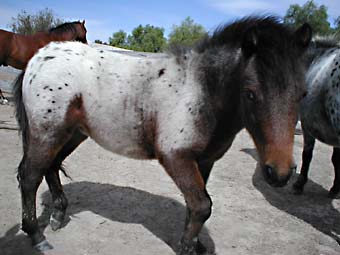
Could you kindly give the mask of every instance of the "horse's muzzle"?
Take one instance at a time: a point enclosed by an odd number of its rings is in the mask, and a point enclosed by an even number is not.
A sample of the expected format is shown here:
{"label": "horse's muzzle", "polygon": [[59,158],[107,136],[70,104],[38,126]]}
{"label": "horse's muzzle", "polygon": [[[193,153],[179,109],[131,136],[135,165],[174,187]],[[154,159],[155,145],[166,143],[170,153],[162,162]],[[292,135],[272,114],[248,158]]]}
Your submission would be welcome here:
{"label": "horse's muzzle", "polygon": [[262,167],[263,174],[267,183],[274,187],[281,187],[285,186],[288,182],[291,176],[296,170],[296,166],[291,167],[288,171],[286,175],[278,175],[278,170],[273,167],[269,165],[266,165]]}

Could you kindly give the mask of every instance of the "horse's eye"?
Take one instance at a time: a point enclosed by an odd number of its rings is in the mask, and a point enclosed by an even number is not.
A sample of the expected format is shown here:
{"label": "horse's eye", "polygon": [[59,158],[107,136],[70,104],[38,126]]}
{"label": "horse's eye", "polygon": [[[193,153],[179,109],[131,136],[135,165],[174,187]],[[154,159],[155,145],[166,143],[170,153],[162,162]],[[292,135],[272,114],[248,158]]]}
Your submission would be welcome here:
{"label": "horse's eye", "polygon": [[244,93],[245,97],[250,101],[252,101],[252,102],[256,100],[256,97],[254,92],[250,90],[246,90]]}

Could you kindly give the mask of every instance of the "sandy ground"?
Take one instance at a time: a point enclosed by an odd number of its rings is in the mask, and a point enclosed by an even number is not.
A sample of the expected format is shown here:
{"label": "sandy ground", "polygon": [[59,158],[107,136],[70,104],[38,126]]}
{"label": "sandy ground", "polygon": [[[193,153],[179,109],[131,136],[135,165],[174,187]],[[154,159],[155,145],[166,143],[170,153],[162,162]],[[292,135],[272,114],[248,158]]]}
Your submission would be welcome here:
{"label": "sandy ground", "polygon": [[[49,211],[50,195],[44,181],[40,188],[37,200],[39,220],[47,238],[55,248],[47,254],[61,255],[92,254],[90,255],[123,254],[135,255],[140,254],[176,254],[177,245],[182,232],[185,214],[184,199],[172,181],[156,161],[140,161],[124,158],[103,150],[91,140],[86,140],[65,162],[72,180],[63,177],[64,190],[69,200],[67,219],[63,228],[55,233],[47,224]],[[212,216],[206,223],[201,235],[202,242],[208,247],[209,254],[232,255],[271,255],[275,254],[300,255],[331,255],[340,254],[340,247],[336,240],[340,239],[340,201],[327,199],[327,191],[333,182],[333,169],[330,161],[331,147],[317,143],[311,168],[311,178],[305,189],[304,196],[294,196],[291,191],[291,184],[284,188],[275,189],[265,184],[257,168],[256,153],[253,144],[247,133],[243,131],[238,136],[231,149],[214,167],[208,186],[208,190],[214,203]],[[19,231],[21,217],[20,195],[15,170],[21,158],[22,151],[13,114],[13,105],[0,107],[0,255],[15,254],[38,254],[32,250],[28,237]],[[302,146],[302,136],[296,135],[295,157],[299,166]]]}

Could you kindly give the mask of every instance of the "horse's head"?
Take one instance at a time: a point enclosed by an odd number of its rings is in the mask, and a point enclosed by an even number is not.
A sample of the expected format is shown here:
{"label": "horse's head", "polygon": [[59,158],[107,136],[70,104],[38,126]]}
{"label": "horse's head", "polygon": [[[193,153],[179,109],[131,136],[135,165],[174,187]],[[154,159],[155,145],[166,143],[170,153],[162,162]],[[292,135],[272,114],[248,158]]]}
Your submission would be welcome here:
{"label": "horse's head", "polygon": [[246,128],[251,135],[255,143],[259,153],[260,164],[267,182],[273,186],[284,186],[288,181],[293,171],[296,167],[294,163],[293,155],[294,132],[297,119],[297,115],[298,103],[305,93],[305,78],[304,65],[302,64],[303,54],[310,42],[312,33],[309,25],[305,24],[295,31],[291,31],[282,25],[276,23],[274,27],[264,22],[263,26],[258,25],[251,28],[245,33],[241,47],[244,61],[244,82],[241,93],[241,100],[244,124]]}
{"label": "horse's head", "polygon": [[87,43],[87,37],[86,39],[87,30],[85,26],[85,20],[81,21],[83,22],[78,21],[80,22],[75,23],[75,30],[76,28],[75,39],[76,41],[80,41],[80,42],[88,44]]}

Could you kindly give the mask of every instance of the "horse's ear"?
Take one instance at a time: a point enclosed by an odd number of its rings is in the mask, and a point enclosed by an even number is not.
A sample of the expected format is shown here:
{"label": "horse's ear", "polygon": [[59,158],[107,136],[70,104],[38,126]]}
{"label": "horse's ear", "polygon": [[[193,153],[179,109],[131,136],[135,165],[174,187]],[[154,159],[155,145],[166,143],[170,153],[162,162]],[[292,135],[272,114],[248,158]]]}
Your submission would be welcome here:
{"label": "horse's ear", "polygon": [[242,43],[241,48],[242,46],[242,51],[245,57],[248,58],[254,54],[255,52],[256,54],[258,43],[258,35],[257,28],[255,27],[250,27],[245,33]]}
{"label": "horse's ear", "polygon": [[310,42],[312,38],[312,30],[311,26],[307,23],[305,23],[295,31],[294,36],[294,40],[296,45],[300,48],[304,49],[308,47]]}
{"label": "horse's ear", "polygon": [[82,24],[85,25],[85,20],[84,21],[83,19]]}

